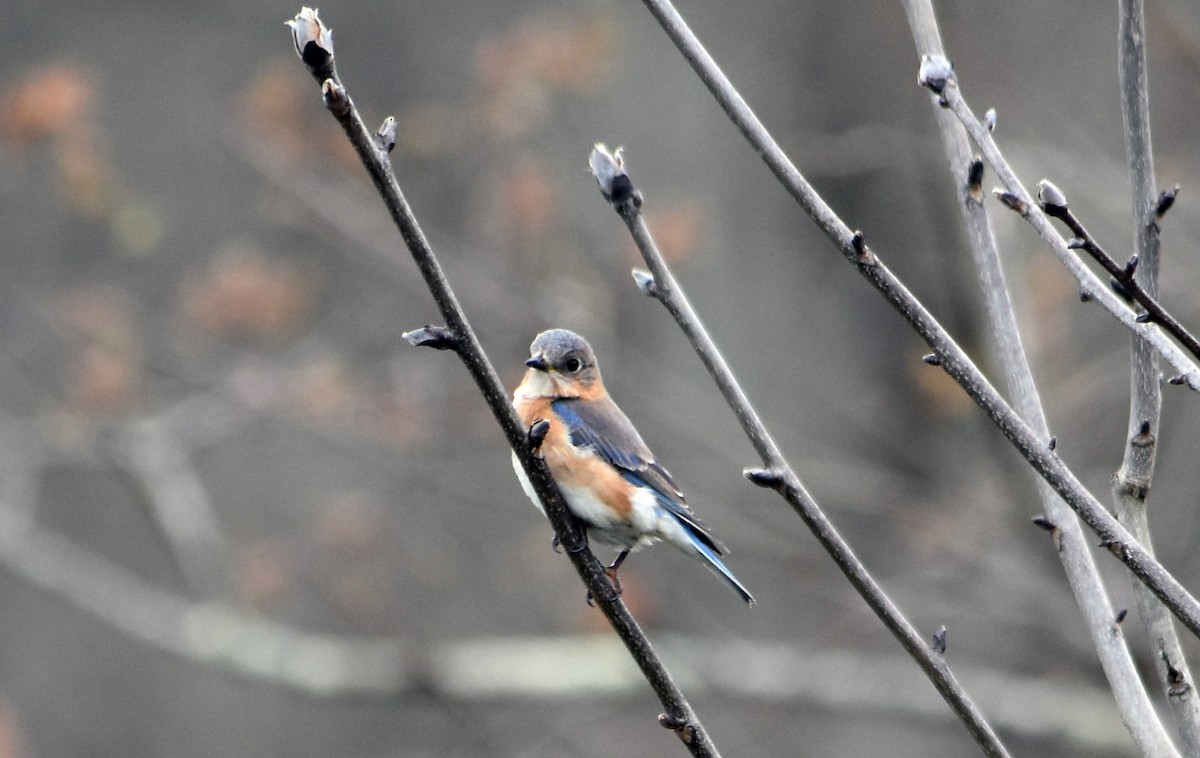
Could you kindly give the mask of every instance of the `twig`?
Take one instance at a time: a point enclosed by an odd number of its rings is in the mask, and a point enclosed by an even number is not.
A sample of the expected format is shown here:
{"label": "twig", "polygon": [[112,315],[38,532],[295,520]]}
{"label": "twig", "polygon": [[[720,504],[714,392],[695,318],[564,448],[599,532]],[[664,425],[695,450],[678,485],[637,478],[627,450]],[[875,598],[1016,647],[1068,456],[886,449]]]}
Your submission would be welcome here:
{"label": "twig", "polygon": [[994,141],[991,131],[977,119],[963,97],[956,81],[951,77],[937,93],[939,101],[953,112],[982,153],[983,157],[996,173],[1004,188],[998,198],[1030,223],[1068,270],[1080,283],[1083,296],[1098,303],[1133,333],[1143,338],[1176,369],[1179,375],[1177,383],[1185,383],[1194,390],[1200,391],[1200,367],[1160,329],[1153,325],[1145,323],[1088,268],[1053,227],[1048,216],[1035,201],[1016,175]]}
{"label": "twig", "polygon": [[448,326],[420,329],[405,335],[413,343],[453,350],[468,369],[535,489],[558,539],[597,604],[620,637],[665,708],[658,721],[674,732],[694,756],[718,756],[718,751],[690,705],[654,651],[651,644],[609,582],[602,567],[588,549],[585,535],[569,514],[560,493],[543,461],[536,456],[499,378],[472,329],[398,184],[387,151],[394,122],[389,119],[375,136],[369,132],[335,70],[331,32],[311,9],[306,8],[290,22],[295,49],[322,89],[325,105],[343,128],[384,201]]}
{"label": "twig", "polygon": [[[1118,59],[1127,156],[1130,164],[1131,196],[1137,266],[1125,266],[1117,281],[1149,311],[1157,304],[1161,218],[1173,202],[1178,188],[1156,195],[1149,109],[1149,91],[1145,45],[1144,9],[1142,0],[1120,0],[1119,61]],[[1131,342],[1131,388],[1129,430],[1122,464],[1112,480],[1116,514],[1147,549],[1153,551],[1146,502],[1153,478],[1162,402],[1158,355],[1141,338],[1134,336]],[[1174,623],[1164,607],[1144,588],[1136,583],[1133,588],[1142,623],[1149,638],[1159,680],[1176,725],[1184,755],[1200,755],[1200,700],[1193,691],[1193,680]],[[1197,356],[1196,339],[1188,332],[1177,333],[1160,314],[1154,319],[1170,331]]]}
{"label": "twig", "polygon": [[[1085,250],[1113,277],[1113,289],[1125,300],[1136,302],[1146,310],[1135,319],[1140,323],[1156,323],[1173,336],[1194,356],[1200,359],[1200,341],[1165,309],[1149,289],[1148,284],[1153,281],[1156,289],[1156,277],[1146,276],[1147,287],[1136,274],[1149,264],[1147,257],[1153,248],[1154,259],[1157,266],[1158,226],[1153,197],[1147,201],[1137,217],[1137,225],[1145,231],[1138,231],[1136,241],[1139,251],[1124,264],[1119,263],[1103,250],[1067,205],[1065,195],[1048,181],[1043,180],[1039,185],[1039,202],[1042,209],[1048,216],[1061,220],[1071,231],[1075,237],[1067,242],[1068,248]],[[1062,202],[1047,202],[1043,197],[1049,194]],[[1173,191],[1168,197],[1175,197]]]}
{"label": "twig", "polygon": [[[1046,529],[1082,615],[1124,723],[1143,754],[1171,755],[1174,749],[1135,664],[1120,626],[1113,623],[1114,611],[1079,520],[1044,480],[1037,478],[1038,494],[1046,515],[1035,518],[1034,523]],[[955,116],[943,107],[934,108],[956,187],[971,249],[979,275],[986,312],[1010,394],[1019,413],[1035,432],[1053,441],[1020,333],[982,190],[984,163],[971,154],[968,138]],[[905,0],[904,5],[919,55],[926,61],[946,58],[931,0]],[[995,122],[994,110],[989,121]]]}
{"label": "twig", "polygon": [[921,668],[985,753],[994,756],[1008,755],[997,734],[951,672],[942,654],[925,642],[920,633],[884,592],[806,489],[778,447],[662,257],[640,212],[642,197],[629,180],[620,151],[609,153],[604,145],[597,145],[588,160],[604,194],[627,226],[650,271],[650,278],[638,271],[638,288],[664,305],[696,351],[762,460],[763,469],[748,469],[745,474],[753,483],[776,490],[797,512],[860,595]]}
{"label": "twig", "polygon": [[[1110,515],[1039,435],[1033,432],[1007,403],[944,328],[864,243],[861,233],[852,232],[801,175],[668,0],[642,0],[726,112],[789,193],[855,267],[905,319],[942,360],[942,367],[969,394],[1019,452],[1100,538],[1104,546],[1146,584],[1193,632],[1200,636],[1200,603]],[[1188,364],[1186,356],[1159,331],[1151,329],[1143,334],[1156,338]],[[1184,379],[1194,388],[1200,389],[1200,369],[1190,365]],[[1133,324],[1140,332],[1146,325]]]}

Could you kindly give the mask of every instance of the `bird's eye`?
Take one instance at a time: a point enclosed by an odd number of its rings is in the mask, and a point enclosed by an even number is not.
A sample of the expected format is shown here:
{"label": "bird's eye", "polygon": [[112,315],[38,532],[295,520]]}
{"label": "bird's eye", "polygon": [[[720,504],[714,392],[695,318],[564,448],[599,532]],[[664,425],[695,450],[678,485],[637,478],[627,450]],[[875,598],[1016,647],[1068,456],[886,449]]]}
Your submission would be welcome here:
{"label": "bird's eye", "polygon": [[580,370],[582,365],[579,359],[575,358],[569,358],[564,365],[564,369],[569,373],[574,373]]}

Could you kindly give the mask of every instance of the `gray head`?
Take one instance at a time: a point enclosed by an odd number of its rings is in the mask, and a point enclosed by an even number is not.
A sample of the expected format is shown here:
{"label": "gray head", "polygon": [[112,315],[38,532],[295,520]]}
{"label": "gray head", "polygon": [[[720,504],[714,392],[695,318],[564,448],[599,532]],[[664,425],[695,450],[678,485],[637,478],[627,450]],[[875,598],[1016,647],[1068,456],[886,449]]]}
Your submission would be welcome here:
{"label": "gray head", "polygon": [[537,372],[546,374],[558,391],[559,396],[579,396],[600,382],[600,375],[594,352],[586,340],[576,333],[563,329],[552,329],[540,333],[531,344],[530,351],[531,355],[525,364]]}

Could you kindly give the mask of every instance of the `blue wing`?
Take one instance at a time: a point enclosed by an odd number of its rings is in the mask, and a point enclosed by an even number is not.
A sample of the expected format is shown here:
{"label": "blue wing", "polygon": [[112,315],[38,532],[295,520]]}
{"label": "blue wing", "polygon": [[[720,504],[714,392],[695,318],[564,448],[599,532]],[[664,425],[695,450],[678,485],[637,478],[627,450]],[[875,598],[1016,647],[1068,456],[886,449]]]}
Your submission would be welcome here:
{"label": "blue wing", "polygon": [[[596,400],[563,399],[552,401],[551,406],[557,415],[567,427],[572,443],[578,447],[590,447],[604,460],[619,470],[624,478],[639,487],[647,487],[653,492],[661,506],[675,517],[694,534],[700,544],[721,556],[727,549],[713,536],[687,505],[681,492],[667,470],[654,460],[653,455],[632,424],[612,399],[606,396]],[[724,568],[719,560],[716,565]],[[716,559],[706,555],[711,561]]]}

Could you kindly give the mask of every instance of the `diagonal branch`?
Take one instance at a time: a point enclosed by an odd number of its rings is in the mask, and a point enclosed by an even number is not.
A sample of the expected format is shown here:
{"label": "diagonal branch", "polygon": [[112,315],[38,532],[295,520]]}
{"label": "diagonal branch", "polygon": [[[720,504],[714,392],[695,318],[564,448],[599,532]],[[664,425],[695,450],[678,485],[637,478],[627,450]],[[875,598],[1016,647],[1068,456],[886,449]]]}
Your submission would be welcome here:
{"label": "diagonal branch", "polygon": [[[1168,755],[1176,753],[1137,670],[1121,627],[1113,623],[1115,613],[1078,519],[1044,480],[1038,479],[1038,491],[1045,515],[1038,523],[1052,526],[1047,530],[1089,633],[1123,721],[1143,754]],[[969,140],[954,115],[942,107],[934,108],[957,189],[973,256],[980,276],[981,291],[1007,385],[1016,409],[1036,432],[1048,438],[1050,434],[1041,400],[1022,341],[981,186],[983,171],[982,161],[971,156]],[[945,55],[931,0],[905,0],[904,4],[919,55],[926,60]]]}
{"label": "diagonal branch", "polygon": [[[1123,119],[1130,172],[1136,265],[1120,283],[1148,309],[1157,304],[1159,260],[1159,223],[1179,188],[1156,196],[1150,122],[1143,0],[1120,0],[1119,65]],[[1146,503],[1153,477],[1162,402],[1158,355],[1141,338],[1134,336],[1131,341],[1130,416],[1123,463],[1113,477],[1113,494],[1117,516],[1148,550],[1153,550]],[[1193,690],[1194,685],[1174,623],[1166,610],[1145,588],[1135,584],[1133,588],[1142,623],[1149,638],[1159,680],[1176,725],[1184,754],[1200,755],[1200,701]],[[1159,317],[1156,321],[1165,326],[1195,354],[1200,354]],[[1144,292],[1149,302],[1137,296]]]}
{"label": "diagonal branch", "polygon": [[592,595],[667,711],[658,718],[663,727],[671,728],[694,756],[718,756],[718,751],[691,706],[651,646],[649,640],[612,587],[601,566],[588,549],[585,536],[566,509],[563,498],[542,460],[538,456],[508,399],[508,395],[462,309],[399,186],[387,153],[394,141],[395,121],[389,118],[377,134],[371,135],[335,71],[331,32],[311,9],[306,8],[290,23],[295,49],[322,89],[325,105],[342,127],[376,187],[422,275],[447,325],[421,329],[404,335],[413,344],[453,350],[464,363],[505,434],[540,499],[558,539]]}
{"label": "diagonal branch", "polygon": [[[865,244],[861,233],[853,233],[803,177],[668,0],[642,0],[728,115],[789,193],[841,252],[931,347],[947,373],[968,393],[1031,466],[1035,469],[1101,539],[1103,545],[1153,591],[1189,629],[1200,636],[1200,603],[1117,522],[1055,453],[1044,436],[1036,434],[1009,405],[942,326]],[[1133,323],[1134,328],[1159,341],[1183,359],[1183,365],[1190,365],[1180,350],[1155,328]],[[1200,391],[1200,370],[1193,365],[1184,372],[1187,383]]]}
{"label": "diagonal branch", "polygon": [[766,468],[746,470],[746,475],[753,483],[776,490],[797,512],[863,599],[921,668],[984,752],[992,757],[1009,755],[996,733],[957,680],[943,657],[944,643],[938,651],[926,643],[912,623],[884,592],[807,490],[778,447],[655,245],[640,211],[642,197],[629,180],[619,149],[614,156],[602,145],[596,145],[589,162],[601,186],[601,190],[627,226],[651,273],[635,272],[640,289],[664,305],[688,339],[734,413]]}

